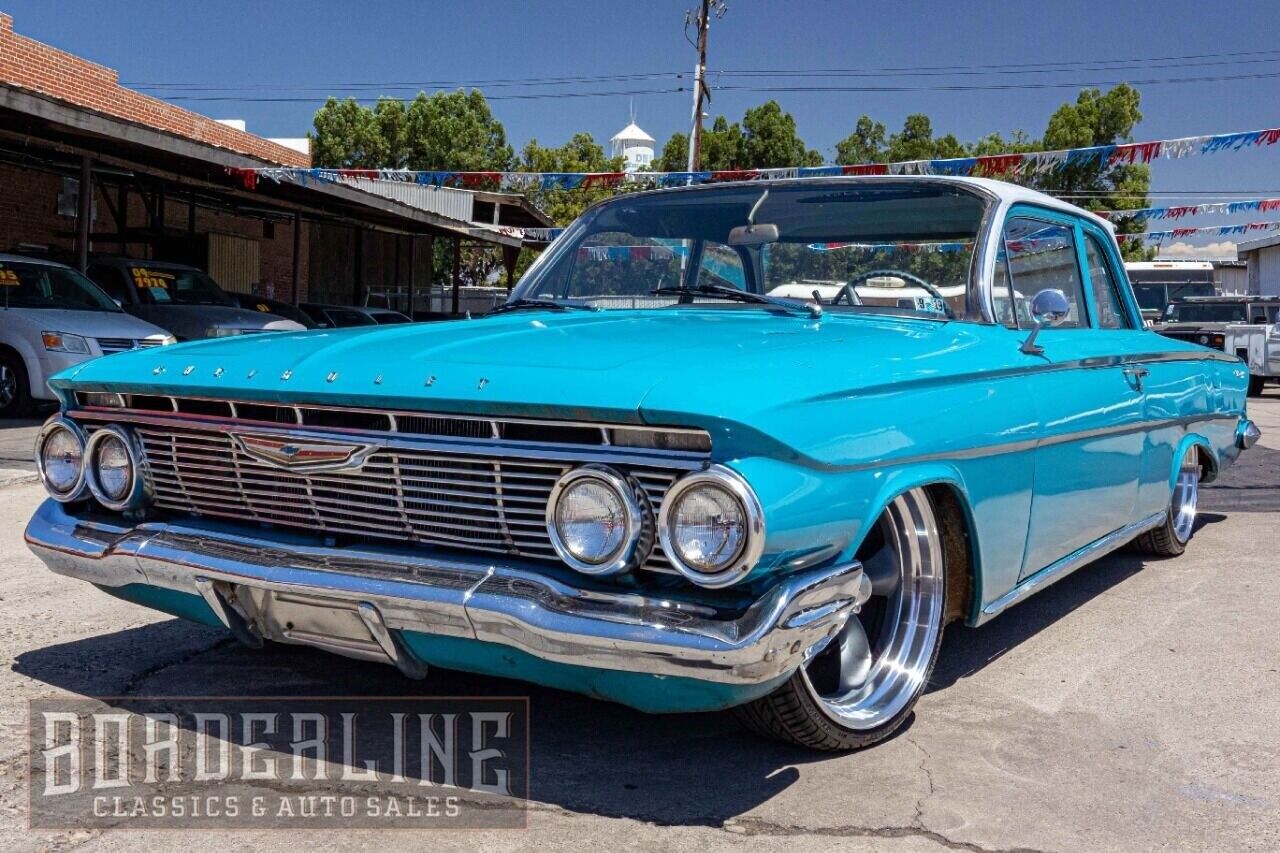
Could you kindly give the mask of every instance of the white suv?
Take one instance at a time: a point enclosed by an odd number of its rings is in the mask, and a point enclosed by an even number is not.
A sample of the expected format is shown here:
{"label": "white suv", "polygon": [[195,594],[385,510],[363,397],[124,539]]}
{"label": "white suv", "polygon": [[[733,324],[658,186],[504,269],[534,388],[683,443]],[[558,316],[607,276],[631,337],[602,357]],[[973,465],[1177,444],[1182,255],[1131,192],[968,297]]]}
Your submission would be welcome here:
{"label": "white suv", "polygon": [[169,344],[175,339],[162,329],[123,312],[117,304],[81,273],[65,265],[0,253],[0,418],[27,415],[34,401],[56,399],[47,384],[48,377],[63,369],[98,356],[141,347]]}

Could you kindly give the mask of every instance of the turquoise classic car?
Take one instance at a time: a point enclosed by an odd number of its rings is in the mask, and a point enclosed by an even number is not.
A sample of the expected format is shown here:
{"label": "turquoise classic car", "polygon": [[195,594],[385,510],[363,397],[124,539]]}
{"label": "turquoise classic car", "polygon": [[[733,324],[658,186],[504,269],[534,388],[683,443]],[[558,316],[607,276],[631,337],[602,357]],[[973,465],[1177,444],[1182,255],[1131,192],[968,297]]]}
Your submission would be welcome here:
{"label": "turquoise classic car", "polygon": [[1198,489],[1259,437],[1245,410],[1248,373],[1235,357],[1145,331],[1109,223],[1070,205],[1008,184],[983,180],[888,176],[737,183],[624,195],[591,208],[541,256],[500,311],[484,318],[440,324],[324,330],[191,343],[90,361],[52,379],[63,408],[41,431],[36,453],[50,497],[31,519],[26,540],[54,572],[87,580],[115,596],[229,631],[246,644],[297,643],[393,665],[412,678],[435,666],[519,678],[663,713],[731,708],[759,732],[816,748],[849,749],[880,741],[904,722],[930,676],[947,623],[980,624],[1086,563],[1129,542],[1159,557],[1182,553],[1194,531]]}

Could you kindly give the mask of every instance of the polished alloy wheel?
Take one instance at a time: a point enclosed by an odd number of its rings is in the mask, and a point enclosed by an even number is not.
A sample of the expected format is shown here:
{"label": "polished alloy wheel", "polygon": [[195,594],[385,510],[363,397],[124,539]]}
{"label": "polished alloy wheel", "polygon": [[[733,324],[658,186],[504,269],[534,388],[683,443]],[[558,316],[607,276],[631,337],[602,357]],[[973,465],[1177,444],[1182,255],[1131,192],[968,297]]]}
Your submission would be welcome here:
{"label": "polished alloy wheel", "polygon": [[1193,532],[1197,509],[1200,472],[1197,448],[1191,447],[1183,454],[1171,502],[1170,511],[1173,532],[1179,543],[1187,543]]}
{"label": "polished alloy wheel", "polygon": [[860,731],[875,729],[893,720],[917,698],[931,669],[942,625],[945,590],[941,538],[932,504],[924,491],[918,488],[900,496],[892,502],[869,533],[857,556],[872,583],[872,597],[834,640],[809,660],[802,672],[804,684],[823,712],[842,728]]}
{"label": "polished alloy wheel", "polygon": [[0,409],[5,408],[12,404],[17,395],[18,387],[16,374],[6,365],[0,362]]}

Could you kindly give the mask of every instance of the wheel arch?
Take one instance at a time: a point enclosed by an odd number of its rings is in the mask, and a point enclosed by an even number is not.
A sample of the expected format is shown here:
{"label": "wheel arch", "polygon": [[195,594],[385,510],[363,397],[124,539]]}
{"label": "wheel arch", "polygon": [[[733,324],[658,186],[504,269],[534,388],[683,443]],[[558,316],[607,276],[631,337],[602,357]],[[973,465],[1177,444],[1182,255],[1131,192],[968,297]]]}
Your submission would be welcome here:
{"label": "wheel arch", "polygon": [[963,478],[957,470],[947,465],[930,465],[888,477],[870,506],[862,527],[863,534],[851,549],[855,552],[861,545],[861,539],[895,498],[913,489],[922,488],[931,499],[942,537],[947,589],[944,613],[946,623],[962,618],[969,624],[976,624],[982,591],[980,561],[976,524],[969,495]]}
{"label": "wheel arch", "polygon": [[1192,433],[1183,437],[1178,446],[1174,455],[1174,464],[1169,472],[1168,485],[1171,492],[1176,484],[1179,466],[1184,455],[1189,447],[1195,447],[1197,451],[1197,458],[1201,471],[1201,483],[1211,483],[1217,476],[1220,469],[1220,461],[1212,443],[1203,435]]}

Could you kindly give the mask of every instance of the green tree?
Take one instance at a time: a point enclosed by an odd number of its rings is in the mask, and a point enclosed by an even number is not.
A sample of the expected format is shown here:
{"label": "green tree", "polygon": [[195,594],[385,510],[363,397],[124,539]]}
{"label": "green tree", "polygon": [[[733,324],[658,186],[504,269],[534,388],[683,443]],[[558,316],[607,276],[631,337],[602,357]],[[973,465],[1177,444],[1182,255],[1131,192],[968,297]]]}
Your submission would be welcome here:
{"label": "green tree", "polygon": [[[601,144],[597,144],[590,133],[576,133],[568,142],[558,147],[543,147],[533,138],[522,151],[518,167],[519,171],[540,172],[617,172],[623,169],[623,158],[607,158]],[[530,200],[547,214],[559,225],[566,225],[579,215],[588,206],[613,194],[614,190],[606,186],[572,190],[556,189],[550,190],[536,189],[527,193]]]}
{"label": "green tree", "polygon": [[891,136],[888,141],[886,156],[889,162],[907,161],[926,159],[942,159],[966,156],[967,150],[952,133],[935,139],[930,118],[923,114],[912,114],[905,119],[902,131]]}
{"label": "green tree", "polygon": [[654,160],[653,165],[654,171],[665,172],[676,172],[683,171],[687,168],[689,147],[689,140],[687,135],[676,131],[663,146],[659,155]]}
{"label": "green tree", "polygon": [[747,110],[742,121],[742,162],[740,168],[773,168],[811,164],[816,156],[817,164],[821,164],[821,155],[816,152],[810,152],[798,135],[794,117],[784,111],[776,101],[771,100],[760,106]]}
{"label": "green tree", "polygon": [[351,98],[339,101],[331,96],[314,116],[314,131],[308,134],[314,166],[324,167],[379,168],[386,166],[390,156],[387,141],[378,125],[374,113]]}
{"label": "green tree", "polygon": [[[1063,104],[1050,118],[1041,146],[1049,150],[1118,144],[1133,141],[1133,129],[1142,119],[1139,91],[1125,84],[1120,84],[1104,94],[1096,88],[1082,90],[1074,103]],[[1105,158],[1095,158],[1086,162],[1074,163],[1035,177],[1031,183],[1035,188],[1072,201],[1094,211],[1146,208],[1150,184],[1150,168],[1140,164],[1111,163]],[[1119,233],[1138,233],[1146,229],[1146,221],[1128,217],[1113,220]],[[1127,258],[1140,258],[1154,254],[1138,242],[1121,244]]]}
{"label": "green tree", "polygon": [[493,115],[483,94],[478,90],[465,91],[420,94],[407,105],[398,99],[380,99],[372,109],[352,100],[329,99],[314,116],[311,138],[314,165],[323,167],[388,168],[453,171],[505,171],[514,157],[501,122]]}
{"label": "green tree", "polygon": [[862,114],[857,121],[853,132],[836,144],[836,163],[840,165],[855,165],[885,161],[887,140],[885,127],[882,123],[873,121],[870,116]]}

